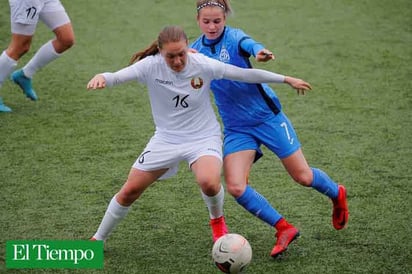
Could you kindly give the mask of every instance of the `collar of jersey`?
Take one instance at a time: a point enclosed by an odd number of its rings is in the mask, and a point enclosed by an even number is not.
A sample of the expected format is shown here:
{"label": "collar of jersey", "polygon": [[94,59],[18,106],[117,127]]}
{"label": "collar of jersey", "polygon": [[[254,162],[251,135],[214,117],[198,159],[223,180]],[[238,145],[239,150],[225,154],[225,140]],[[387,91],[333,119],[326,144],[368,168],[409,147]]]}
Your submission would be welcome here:
{"label": "collar of jersey", "polygon": [[226,26],[225,26],[223,31],[221,35],[217,38],[212,40],[207,39],[205,35],[203,35],[202,40],[202,44],[205,46],[212,47],[219,43],[222,39],[224,35],[226,30]]}

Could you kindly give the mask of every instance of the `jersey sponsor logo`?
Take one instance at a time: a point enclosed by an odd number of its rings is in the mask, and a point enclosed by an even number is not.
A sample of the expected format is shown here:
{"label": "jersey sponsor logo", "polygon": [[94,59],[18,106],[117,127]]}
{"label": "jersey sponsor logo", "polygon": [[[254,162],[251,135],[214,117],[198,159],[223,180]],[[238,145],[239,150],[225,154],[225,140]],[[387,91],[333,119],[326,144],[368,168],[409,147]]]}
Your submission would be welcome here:
{"label": "jersey sponsor logo", "polygon": [[220,52],[220,53],[219,57],[220,61],[227,63],[229,63],[230,59],[230,57],[229,52],[225,49],[227,48],[222,48]]}
{"label": "jersey sponsor logo", "polygon": [[173,81],[158,79],[156,77],[155,81],[158,83],[165,85],[172,85],[173,87]]}
{"label": "jersey sponsor logo", "polygon": [[191,79],[191,84],[192,88],[196,89],[200,89],[203,85],[203,79],[199,77],[195,77]]}
{"label": "jersey sponsor logo", "polygon": [[222,153],[220,151],[214,148],[207,148],[208,151],[212,151],[215,152],[220,155]]}

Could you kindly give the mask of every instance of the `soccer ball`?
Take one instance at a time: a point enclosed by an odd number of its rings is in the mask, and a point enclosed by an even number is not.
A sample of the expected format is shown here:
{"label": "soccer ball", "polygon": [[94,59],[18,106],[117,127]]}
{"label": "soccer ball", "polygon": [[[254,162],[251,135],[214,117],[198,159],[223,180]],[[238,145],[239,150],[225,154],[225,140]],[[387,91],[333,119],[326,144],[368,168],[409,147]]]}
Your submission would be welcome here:
{"label": "soccer ball", "polygon": [[252,250],[250,245],[246,238],[241,235],[233,233],[229,233],[219,238],[214,244],[212,250],[212,257],[215,264],[222,272],[227,273],[240,273],[248,266],[251,261],[252,257]]}

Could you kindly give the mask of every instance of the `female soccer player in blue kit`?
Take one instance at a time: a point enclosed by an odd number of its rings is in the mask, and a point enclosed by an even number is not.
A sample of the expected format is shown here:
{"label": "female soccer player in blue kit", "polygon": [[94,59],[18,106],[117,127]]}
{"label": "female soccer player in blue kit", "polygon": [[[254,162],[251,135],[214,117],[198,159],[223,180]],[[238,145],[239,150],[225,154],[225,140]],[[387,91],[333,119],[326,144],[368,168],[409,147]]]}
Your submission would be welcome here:
{"label": "female soccer player in blue kit", "polygon": [[[348,220],[348,211],[345,186],[336,184],[324,171],[309,166],[302,152],[298,138],[292,125],[283,111],[280,103],[274,91],[266,84],[249,84],[236,81],[222,79],[211,82],[211,88],[215,97],[215,101],[224,126],[224,174],[228,192],[234,197],[239,204],[252,214],[271,226],[275,227],[277,240],[275,245],[271,252],[271,257],[276,257],[285,251],[290,243],[299,236],[299,231],[271,206],[269,202],[248,183],[248,176],[253,163],[263,155],[259,146],[264,145],[277,155],[292,178],[303,186],[311,187],[330,198],[333,203],[332,223],[335,229],[339,230],[345,227]],[[253,55],[257,61],[266,61],[274,59],[274,55],[261,44],[255,41],[241,30],[226,26],[226,17],[232,12],[229,0],[198,0],[196,3],[198,24],[203,34],[191,45],[193,49],[215,59],[244,68],[251,68],[249,57]]]}

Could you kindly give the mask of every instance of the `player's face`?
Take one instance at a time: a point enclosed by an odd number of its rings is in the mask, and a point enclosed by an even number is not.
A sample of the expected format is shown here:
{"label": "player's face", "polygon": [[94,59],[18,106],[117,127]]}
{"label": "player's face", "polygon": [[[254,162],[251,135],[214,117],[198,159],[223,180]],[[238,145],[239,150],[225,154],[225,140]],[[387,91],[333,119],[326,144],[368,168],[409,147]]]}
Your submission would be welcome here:
{"label": "player's face", "polygon": [[181,41],[177,42],[173,42],[165,43],[160,51],[161,54],[164,58],[167,64],[173,71],[178,72],[182,71],[184,69],[187,62],[188,45],[188,41]]}
{"label": "player's face", "polygon": [[207,39],[212,39],[210,40],[217,39],[221,35],[224,29],[225,25],[225,14],[222,8],[218,7],[203,7],[199,12],[197,18],[198,24],[201,30],[205,35]]}

